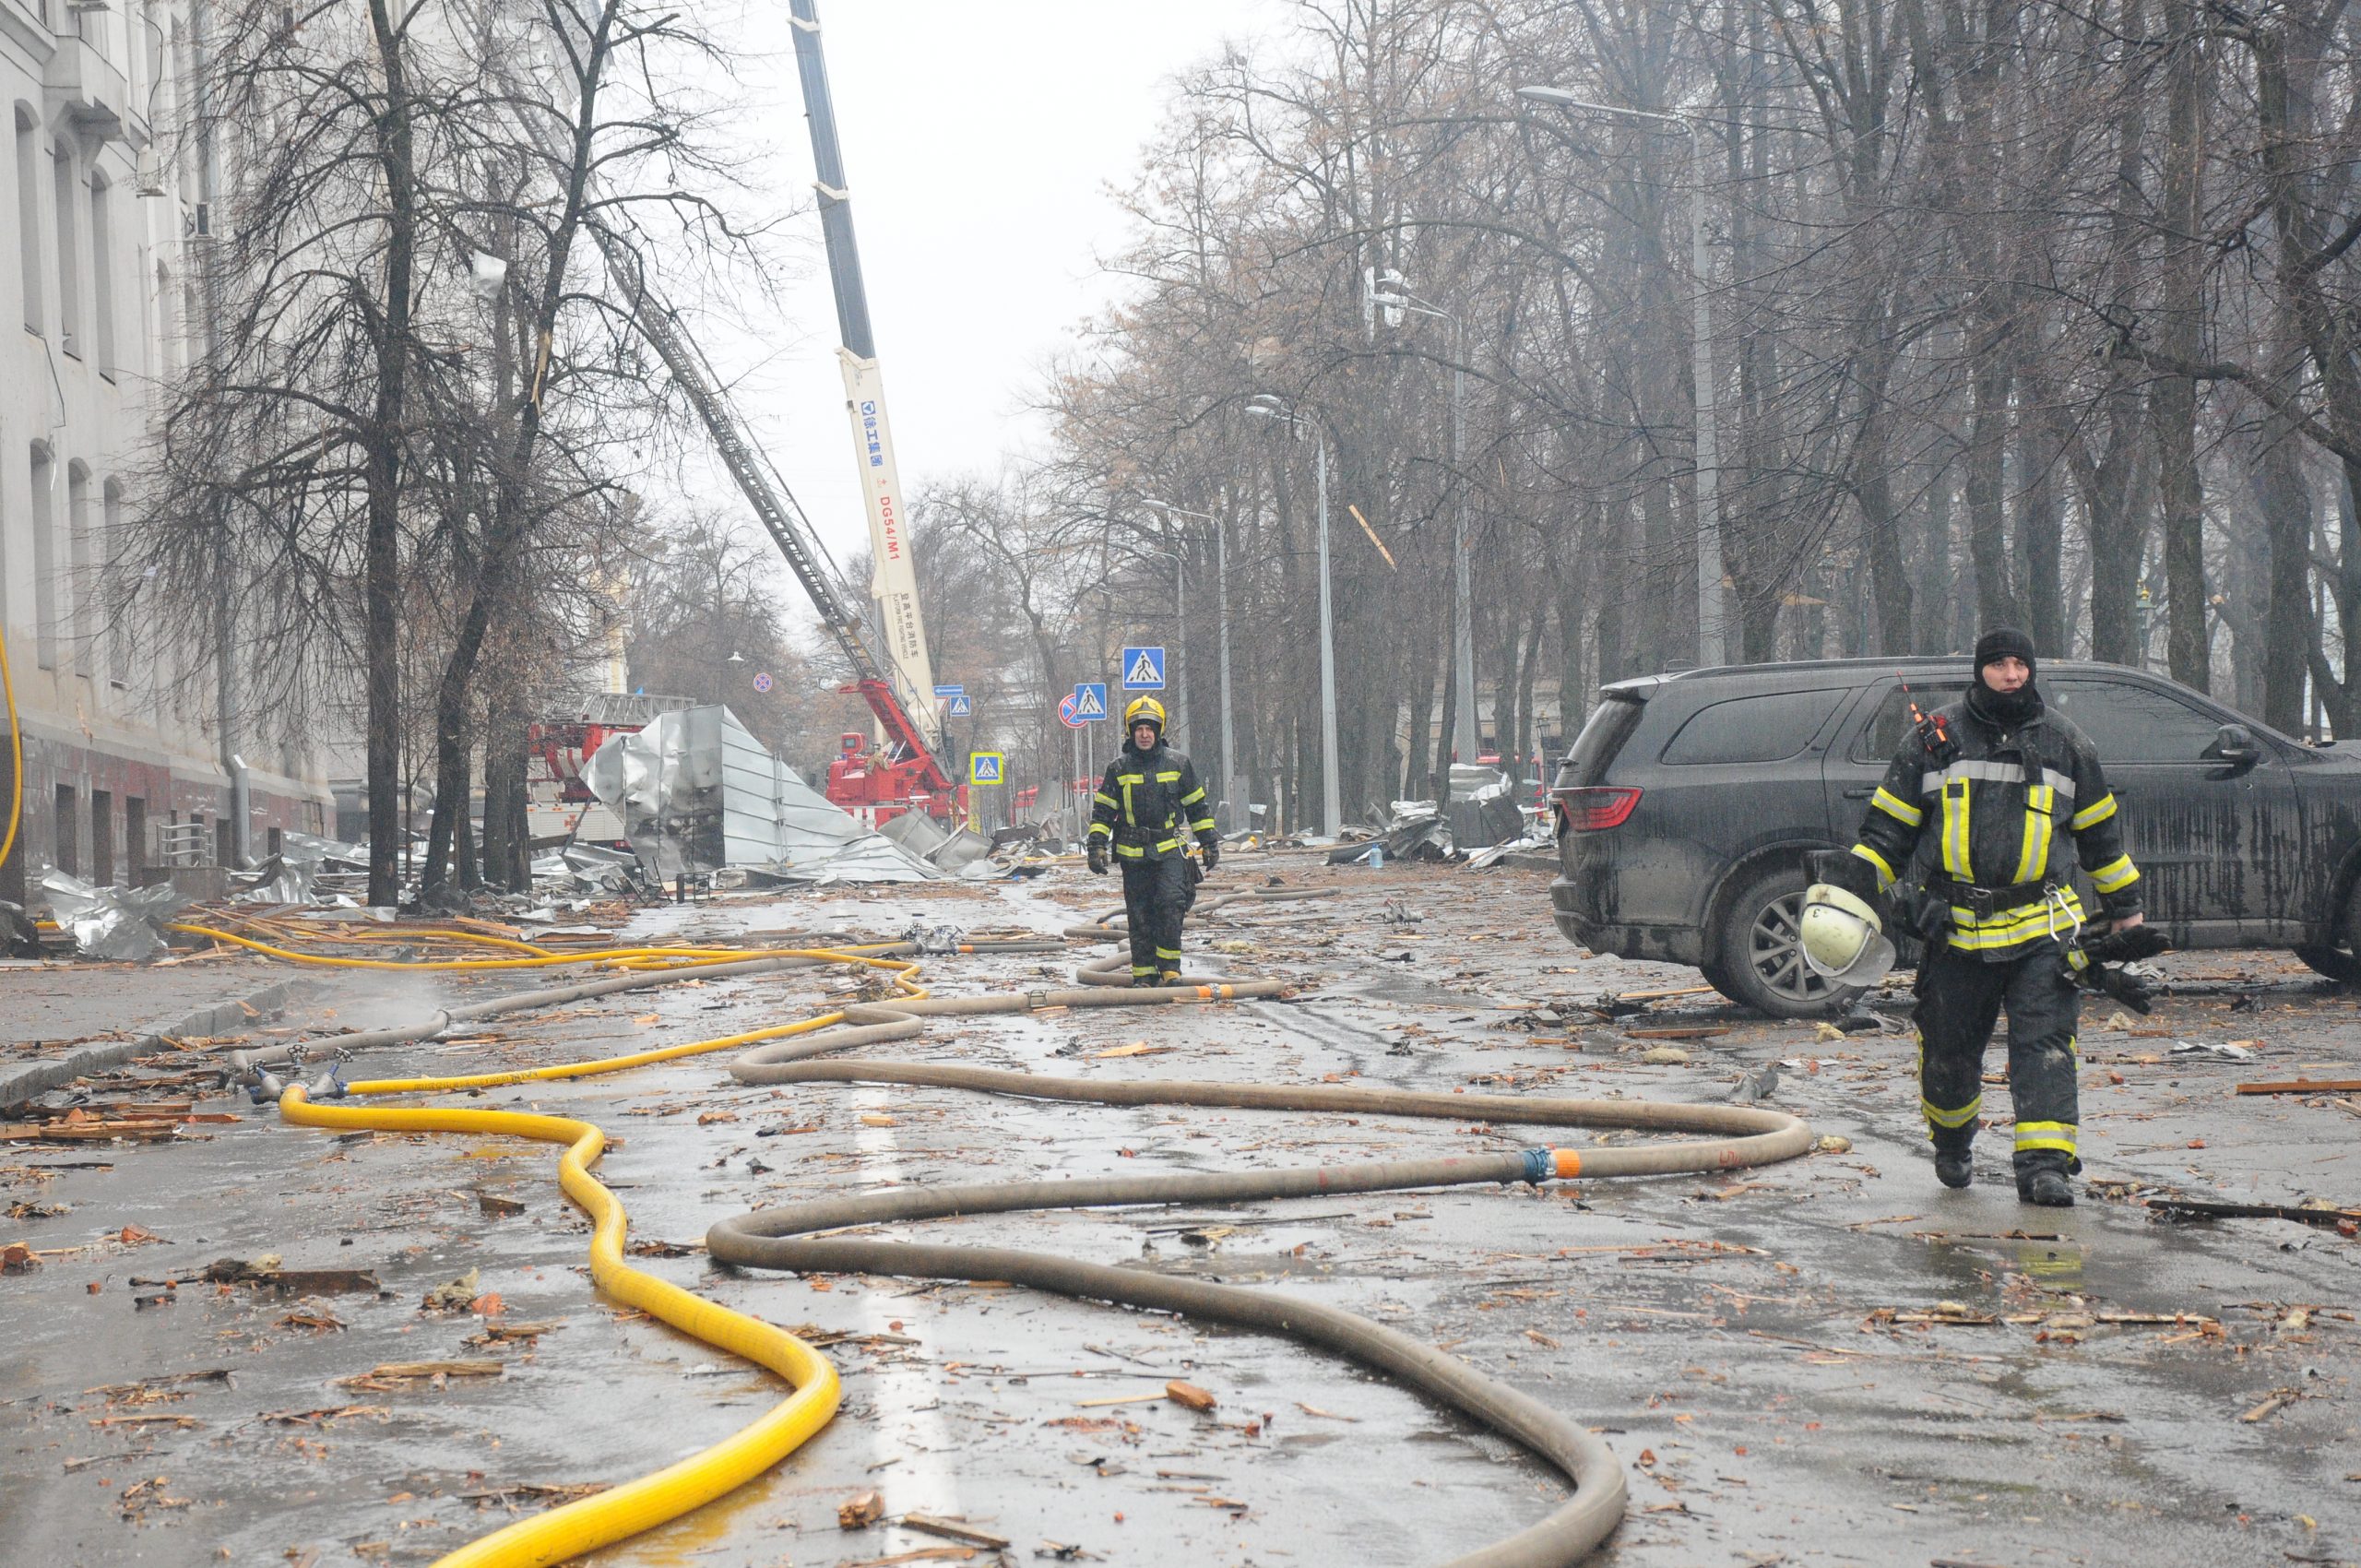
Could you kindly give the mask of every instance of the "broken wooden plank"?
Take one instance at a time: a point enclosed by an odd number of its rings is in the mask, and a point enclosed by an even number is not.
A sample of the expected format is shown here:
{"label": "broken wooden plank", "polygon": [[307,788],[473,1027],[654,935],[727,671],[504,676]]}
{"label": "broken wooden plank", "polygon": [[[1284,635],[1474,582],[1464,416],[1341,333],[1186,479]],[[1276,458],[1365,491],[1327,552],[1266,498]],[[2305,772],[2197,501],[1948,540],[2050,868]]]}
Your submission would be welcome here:
{"label": "broken wooden plank", "polygon": [[2236,1204],[2171,1197],[2148,1199],[2146,1206],[2152,1210],[2181,1214],[2208,1218],[2259,1218],[2291,1219],[2301,1223],[2334,1227],[2346,1222],[2361,1221],[2361,1209],[2323,1206]]}
{"label": "broken wooden plank", "polygon": [[2236,1095],[2346,1093],[2361,1091],[2361,1079],[2298,1080],[2244,1083],[2235,1086]]}
{"label": "broken wooden plank", "polygon": [[947,1517],[911,1513],[903,1515],[898,1522],[904,1527],[922,1533],[937,1536],[967,1545],[997,1550],[1006,1550],[1011,1545],[1011,1539],[975,1527],[961,1520]]}

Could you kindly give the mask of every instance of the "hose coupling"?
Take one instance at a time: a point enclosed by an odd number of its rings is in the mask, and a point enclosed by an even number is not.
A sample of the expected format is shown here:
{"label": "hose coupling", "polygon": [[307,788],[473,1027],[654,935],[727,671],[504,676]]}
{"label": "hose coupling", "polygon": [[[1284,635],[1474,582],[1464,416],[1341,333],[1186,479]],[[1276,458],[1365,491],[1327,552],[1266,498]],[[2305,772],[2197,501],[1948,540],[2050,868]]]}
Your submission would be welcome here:
{"label": "hose coupling", "polygon": [[1525,1167],[1522,1179],[1529,1184],[1537,1185],[1554,1175],[1556,1165],[1553,1150],[1548,1147],[1536,1147],[1522,1151]]}
{"label": "hose coupling", "polygon": [[909,943],[919,956],[949,956],[958,954],[967,937],[963,930],[948,925],[928,927],[922,924],[914,924],[904,935],[903,941]]}

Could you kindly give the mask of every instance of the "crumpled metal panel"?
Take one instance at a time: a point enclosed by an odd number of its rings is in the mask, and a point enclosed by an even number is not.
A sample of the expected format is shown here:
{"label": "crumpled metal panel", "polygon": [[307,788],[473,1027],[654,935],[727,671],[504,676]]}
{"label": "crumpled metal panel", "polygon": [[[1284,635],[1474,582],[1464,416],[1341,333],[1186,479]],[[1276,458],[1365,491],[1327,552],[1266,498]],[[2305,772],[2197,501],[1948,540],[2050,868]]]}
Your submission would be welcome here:
{"label": "crumpled metal panel", "polygon": [[190,901],[168,883],[139,889],[98,886],[54,868],[40,879],[55,921],[75,941],[77,952],[83,956],[115,961],[142,961],[160,955],[168,947],[161,928],[172,914]]}
{"label": "crumpled metal panel", "polygon": [[908,882],[931,879],[936,872],[832,803],[757,742],[724,706],[713,705],[664,714],[637,733],[612,736],[584,765],[581,778],[595,796],[615,813],[643,866],[660,882],[731,866],[751,867],[813,882]]}

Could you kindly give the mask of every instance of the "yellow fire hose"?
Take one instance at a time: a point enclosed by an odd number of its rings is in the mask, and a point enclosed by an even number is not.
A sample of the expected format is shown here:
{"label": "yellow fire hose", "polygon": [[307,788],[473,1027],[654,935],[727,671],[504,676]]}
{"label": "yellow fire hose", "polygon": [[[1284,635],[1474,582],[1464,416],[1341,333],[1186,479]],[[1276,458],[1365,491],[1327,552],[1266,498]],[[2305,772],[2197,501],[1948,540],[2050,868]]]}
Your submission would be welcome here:
{"label": "yellow fire hose", "polygon": [[[765,1416],[710,1447],[650,1475],[502,1528],[439,1559],[437,1568],[532,1568],[564,1562],[685,1515],[765,1472],[825,1426],[840,1404],[840,1384],[832,1365],[813,1347],[779,1328],[702,1298],[627,1264],[622,1252],[628,1218],[620,1200],[590,1173],[607,1144],[601,1128],[579,1119],[515,1111],[327,1106],[314,1102],[305,1085],[292,1083],[277,1097],[282,1118],[289,1123],[322,1128],[512,1136],[566,1146],[558,1164],[561,1189],[594,1223],[589,1265],[597,1288],[697,1339],[761,1365],[783,1377],[795,1391]],[[789,1025],[661,1049],[517,1072],[358,1081],[341,1087],[355,1097],[433,1092],[591,1075],[817,1030],[844,1020],[843,1012],[832,1012]],[[557,957],[558,962],[651,960],[672,966],[687,953],[699,956],[676,967],[690,971],[724,960],[767,956],[852,963],[890,972],[897,992],[915,1001],[929,994],[914,981],[917,963],[836,949],[728,950],[637,947]],[[378,968],[515,968],[517,960],[434,961],[362,960],[302,953],[200,927],[193,929],[297,963]]]}
{"label": "yellow fire hose", "polygon": [[11,794],[6,835],[0,835],[0,866],[5,866],[18,837],[23,799],[23,750],[21,731],[7,659],[5,629],[0,627],[0,695],[5,695],[12,756]]}

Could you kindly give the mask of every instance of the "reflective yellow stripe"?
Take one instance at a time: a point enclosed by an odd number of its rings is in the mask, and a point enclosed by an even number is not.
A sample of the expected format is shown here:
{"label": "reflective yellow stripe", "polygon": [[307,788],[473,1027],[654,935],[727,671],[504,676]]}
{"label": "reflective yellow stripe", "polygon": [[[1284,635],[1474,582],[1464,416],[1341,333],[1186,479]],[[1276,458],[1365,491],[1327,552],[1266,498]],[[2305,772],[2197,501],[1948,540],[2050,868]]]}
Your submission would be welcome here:
{"label": "reflective yellow stripe", "polygon": [[1110,808],[1116,808],[1120,803],[1116,798],[1101,790],[1094,790],[1093,800]]}
{"label": "reflective yellow stripe", "polygon": [[1117,779],[1122,790],[1121,808],[1127,826],[1138,826],[1133,805],[1133,787],[1145,781],[1142,775],[1118,775]]}
{"label": "reflective yellow stripe", "polygon": [[1179,950],[1158,946],[1156,950],[1157,956],[1178,961],[1181,956]]}
{"label": "reflective yellow stripe", "polygon": [[1966,950],[1990,950],[2054,934],[2067,936],[2084,915],[2078,898],[2070,890],[2063,890],[2057,904],[2047,900],[1999,912],[1980,924],[1969,909],[1952,906],[1953,928],[1949,940],[1952,947]]}
{"label": "reflective yellow stripe", "polygon": [[1207,817],[1192,821],[1189,826],[1192,831],[1203,832],[1214,830],[1216,826],[1213,818]]}
{"label": "reflective yellow stripe", "polygon": [[1111,837],[1112,830],[1110,826],[1102,822],[1094,822],[1089,826],[1088,832],[1090,836],[1105,835]]}
{"label": "reflective yellow stripe", "polygon": [[1952,1130],[1956,1130],[1972,1123],[1980,1112],[1981,1098],[1980,1093],[1964,1106],[1954,1110],[1943,1110],[1922,1098],[1922,1110],[1926,1119],[1931,1126]]}
{"label": "reflective yellow stripe", "polygon": [[1157,970],[1153,964],[1135,964],[1131,967],[1131,971],[1134,976],[1146,975],[1153,975]]}
{"label": "reflective yellow stripe", "polygon": [[1945,780],[1943,788],[1942,858],[1945,871],[1953,877],[1964,881],[1973,881],[1971,851],[1971,781],[1964,777]]}
{"label": "reflective yellow stripe", "polygon": [[2090,873],[2093,883],[2100,893],[2112,895],[2139,879],[2140,873],[2128,853]]}
{"label": "reflective yellow stripe", "polygon": [[2023,841],[2016,872],[2011,880],[2018,883],[2031,882],[2042,878],[2047,867],[2054,827],[2055,790],[2044,785],[2028,786]]}
{"label": "reflective yellow stripe", "polygon": [[1173,850],[1178,848],[1179,842],[1177,838],[1162,840],[1155,846],[1157,851],[1160,853]]}
{"label": "reflective yellow stripe", "polygon": [[2020,1121],[2015,1127],[2014,1146],[2016,1150],[2042,1149],[2060,1151],[2070,1155],[2076,1153],[2077,1124],[2072,1123]]}
{"label": "reflective yellow stripe", "polygon": [[2115,797],[2111,792],[2093,804],[2074,814],[2070,819],[2070,826],[2074,831],[2081,832],[2115,814],[2118,805]]}
{"label": "reflective yellow stripe", "polygon": [[1120,774],[1115,777],[1119,784],[1137,784],[1145,781],[1146,777],[1143,774]]}
{"label": "reflective yellow stripe", "polygon": [[1869,862],[1879,872],[1880,890],[1889,887],[1896,879],[1896,874],[1892,867],[1874,849],[1865,844],[1857,844],[1853,847],[1851,853]]}
{"label": "reflective yellow stripe", "polygon": [[1906,826],[1916,827],[1923,822],[1925,814],[1922,808],[1904,801],[1881,786],[1872,795],[1872,806],[1884,811]]}
{"label": "reflective yellow stripe", "polygon": [[1137,859],[1144,858],[1146,851],[1141,847],[1118,844],[1114,847],[1119,854],[1128,858]]}
{"label": "reflective yellow stripe", "polygon": [[1206,790],[1201,787],[1196,790],[1181,797],[1180,804],[1185,805],[1193,804],[1205,800]]}
{"label": "reflective yellow stripe", "polygon": [[1157,782],[1171,782],[1176,783],[1182,778],[1179,770],[1157,772],[1155,776]]}

